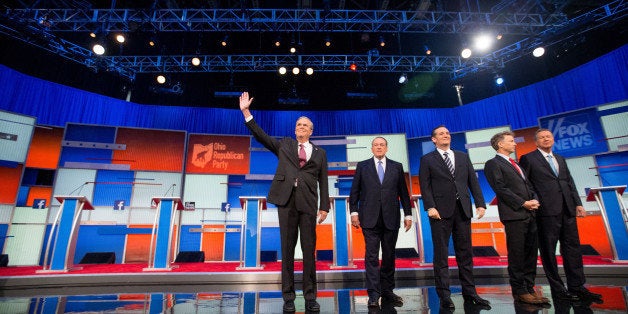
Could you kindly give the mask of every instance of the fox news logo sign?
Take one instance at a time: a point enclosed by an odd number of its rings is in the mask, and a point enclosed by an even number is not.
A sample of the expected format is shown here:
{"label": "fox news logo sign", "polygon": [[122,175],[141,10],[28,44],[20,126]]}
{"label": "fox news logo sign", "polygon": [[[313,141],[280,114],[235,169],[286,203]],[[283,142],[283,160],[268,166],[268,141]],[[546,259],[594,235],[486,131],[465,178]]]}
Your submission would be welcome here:
{"label": "fox news logo sign", "polygon": [[555,141],[553,151],[567,157],[589,155],[608,151],[607,142],[603,139],[605,138],[597,112],[595,108],[575,112],[547,117],[539,119],[541,127],[549,129],[553,134]]}

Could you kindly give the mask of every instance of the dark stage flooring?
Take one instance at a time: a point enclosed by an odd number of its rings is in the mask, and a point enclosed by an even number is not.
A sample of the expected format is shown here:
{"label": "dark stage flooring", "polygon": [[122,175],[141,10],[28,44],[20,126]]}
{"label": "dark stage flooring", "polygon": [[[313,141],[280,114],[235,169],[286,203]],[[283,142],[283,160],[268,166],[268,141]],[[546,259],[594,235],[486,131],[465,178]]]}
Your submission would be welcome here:
{"label": "dark stage flooring", "polygon": [[[146,264],[84,264],[68,272],[54,273],[40,273],[41,266],[0,268],[0,313],[280,313],[283,302],[280,291],[280,262],[264,263],[263,270],[237,270],[238,263],[210,262],[206,263],[178,263],[169,271],[142,271]],[[505,264],[502,258],[474,258],[477,292],[491,302],[491,309],[474,308],[464,303],[457,280],[457,270],[454,263],[451,269],[453,281],[452,298],[456,306],[455,313],[628,313],[628,262],[614,262],[601,258],[585,259],[588,289],[603,295],[603,304],[586,301],[573,303],[552,301],[551,306],[537,307],[513,302]],[[418,263],[415,259],[397,259],[396,293],[404,298],[403,306],[393,307],[385,304],[381,309],[369,311],[364,283],[363,261],[355,261],[355,268],[333,269],[328,262],[317,262],[318,276],[318,298],[322,313],[442,313],[434,287],[431,265]],[[552,298],[542,268],[538,266],[537,289],[542,295]],[[305,312],[305,307],[301,292],[297,291],[296,312]],[[300,286],[300,272],[297,272],[297,290]],[[300,262],[295,267],[300,270]]]}

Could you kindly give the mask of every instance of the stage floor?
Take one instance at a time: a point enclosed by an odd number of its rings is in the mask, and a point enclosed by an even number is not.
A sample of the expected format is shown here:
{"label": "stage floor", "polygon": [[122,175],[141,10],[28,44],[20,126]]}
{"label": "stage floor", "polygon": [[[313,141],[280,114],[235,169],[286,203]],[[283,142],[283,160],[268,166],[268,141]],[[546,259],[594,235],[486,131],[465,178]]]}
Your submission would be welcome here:
{"label": "stage floor", "polygon": [[[208,262],[203,263],[176,263],[171,270],[143,271],[147,264],[83,264],[68,272],[54,273],[40,273],[41,267],[0,267],[0,313],[228,313],[280,313],[283,302],[280,291],[280,262],[263,263],[264,269],[238,270],[239,262]],[[498,257],[474,258],[477,291],[491,302],[492,307],[489,311],[495,313],[625,313],[628,309],[628,262],[614,262],[598,257],[585,257],[585,272],[587,276],[587,285],[591,290],[604,296],[604,302],[600,304],[588,302],[568,303],[553,301],[550,308],[531,307],[513,302],[509,285],[505,259]],[[318,261],[317,265],[318,273],[318,300],[321,305],[321,313],[368,313],[367,296],[364,287],[363,261],[355,261],[355,268],[333,268],[330,262]],[[397,259],[396,293],[404,298],[403,306],[395,308],[386,307],[379,310],[383,313],[440,313],[439,305],[434,286],[431,264],[419,264],[417,259]],[[479,313],[483,309],[466,306],[460,292],[455,261],[450,260],[453,285],[452,296],[458,313]],[[539,263],[536,289],[546,297],[552,296]],[[297,312],[303,312],[305,307],[301,292],[297,291]],[[296,272],[296,287],[300,288],[301,273]],[[295,269],[301,270],[301,262],[296,262]]]}

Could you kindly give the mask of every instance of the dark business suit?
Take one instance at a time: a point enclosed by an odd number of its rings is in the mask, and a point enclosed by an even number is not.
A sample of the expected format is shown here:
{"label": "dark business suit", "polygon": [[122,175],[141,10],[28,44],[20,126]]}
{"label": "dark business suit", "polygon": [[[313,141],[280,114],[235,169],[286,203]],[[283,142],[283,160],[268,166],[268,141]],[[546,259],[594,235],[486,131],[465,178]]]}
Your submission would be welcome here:
{"label": "dark business suit", "polygon": [[525,202],[537,198],[530,183],[520,175],[514,166],[507,160],[499,155],[486,162],[484,170],[485,175],[497,198],[499,217],[505,228],[508,254],[508,272],[513,295],[522,295],[533,292],[536,270],[538,251],[537,228],[534,211],[526,209],[523,205]]}
{"label": "dark business suit", "polygon": [[[294,277],[294,253],[297,239],[300,231],[301,247],[303,251],[303,292],[305,300],[315,300],[317,291],[315,261],[316,233],[316,219],[318,210],[329,211],[328,171],[326,152],[320,147],[313,145],[311,157],[302,167],[299,166],[298,143],[295,139],[289,138],[276,139],[266,134],[256,123],[254,119],[245,123],[255,138],[278,157],[278,165],[267,198],[268,202],[278,205],[282,255],[282,292],[284,300],[295,300]],[[320,189],[320,206],[318,205],[319,193]]]}
{"label": "dark business suit", "polygon": [[439,213],[441,219],[430,219],[430,224],[434,249],[434,270],[436,289],[440,298],[448,298],[450,294],[450,279],[448,263],[448,256],[449,240],[453,232],[453,238],[463,295],[476,295],[473,274],[473,258],[471,238],[471,219],[473,215],[471,201],[471,194],[476,207],[486,207],[479,183],[471,162],[467,154],[459,151],[454,151],[454,177],[452,175],[438,150],[434,151],[423,156],[420,161],[419,180],[424,210],[435,208]]}
{"label": "dark business suit", "polygon": [[[395,248],[401,221],[400,210],[400,200],[405,216],[412,215],[409,195],[402,164],[387,158],[383,181],[380,183],[375,164],[374,157],[358,163],[352,184],[350,195],[350,212],[357,212],[365,241],[366,286],[369,297],[376,300],[381,295],[393,291],[395,284],[394,278],[395,270]],[[382,260],[381,269],[379,265],[379,253],[380,243],[382,250]]]}
{"label": "dark business suit", "polygon": [[569,290],[579,290],[585,283],[581,251],[576,219],[576,206],[581,206],[582,204],[574,182],[564,158],[558,154],[553,154],[554,158],[558,164],[558,176],[556,176],[550,166],[545,154],[537,149],[521,157],[521,165],[525,170],[528,178],[538,195],[540,204],[537,215],[537,221],[539,236],[539,246],[545,273],[552,291],[560,292],[566,289],[559,273],[555,253],[558,240],[560,242],[560,249]]}

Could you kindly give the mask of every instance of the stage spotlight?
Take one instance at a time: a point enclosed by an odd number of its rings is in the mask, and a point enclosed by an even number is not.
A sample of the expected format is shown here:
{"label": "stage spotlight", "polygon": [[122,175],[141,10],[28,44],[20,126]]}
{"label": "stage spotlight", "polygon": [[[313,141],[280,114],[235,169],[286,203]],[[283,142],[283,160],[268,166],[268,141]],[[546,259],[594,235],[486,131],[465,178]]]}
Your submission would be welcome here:
{"label": "stage spotlight", "polygon": [[532,53],[533,56],[538,58],[544,55],[545,51],[544,47],[538,47],[534,49]]}
{"label": "stage spotlight", "polygon": [[225,35],[221,42],[221,46],[226,47],[228,45],[229,39],[229,35]]}
{"label": "stage spotlight", "polygon": [[96,32],[90,32],[89,35],[91,38],[96,38],[97,34],[96,36]]}
{"label": "stage spotlight", "polygon": [[283,66],[279,68],[278,71],[280,75],[284,75],[288,72],[287,71],[286,67],[283,67]]}
{"label": "stage spotlight", "polygon": [[201,62],[199,58],[198,57],[194,57],[191,59],[191,63],[195,66],[199,66]]}
{"label": "stage spotlight", "polygon": [[461,57],[466,59],[470,57],[471,57],[472,53],[471,49],[467,48],[464,48],[461,52]]}
{"label": "stage spotlight", "polygon": [[504,83],[505,82],[503,77],[500,75],[496,75],[495,78],[495,84],[498,86],[502,86]]}
{"label": "stage spotlight", "polygon": [[408,78],[407,79],[407,74],[405,73],[403,73],[399,78],[398,80],[399,84],[404,84],[406,83]]}
{"label": "stage spotlight", "polygon": [[496,37],[497,40],[501,40],[503,38],[503,34],[497,34]]}
{"label": "stage spotlight", "polygon": [[115,36],[117,42],[120,43],[124,43],[126,39],[124,35],[122,34],[118,34],[117,36],[116,34],[116,38]]}
{"label": "stage spotlight", "polygon": [[427,46],[425,44],[424,49],[426,55],[431,55],[432,52],[431,49]]}
{"label": "stage spotlight", "polygon": [[485,34],[484,34],[477,36],[474,40],[474,45],[476,49],[480,51],[484,51],[488,50],[491,46],[493,42],[493,38],[492,37]]}
{"label": "stage spotlight", "polygon": [[157,83],[162,84],[164,84],[166,82],[166,78],[165,76],[160,74],[156,78]]}
{"label": "stage spotlight", "polygon": [[309,67],[306,69],[306,74],[308,75],[312,75],[314,72],[313,68]]}
{"label": "stage spotlight", "polygon": [[296,53],[296,47],[292,46],[294,47],[290,47],[289,51],[291,51],[289,52],[293,54]]}
{"label": "stage spotlight", "polygon": [[380,47],[385,47],[386,43],[386,42],[383,35],[379,37],[379,43]]}
{"label": "stage spotlight", "polygon": [[349,67],[350,70],[354,72],[358,71],[357,70],[357,65],[355,63],[351,63]]}
{"label": "stage spotlight", "polygon": [[330,47],[331,45],[331,41],[330,36],[326,36],[325,38],[325,42],[324,43],[326,47]]}
{"label": "stage spotlight", "polygon": [[281,45],[281,38],[282,37],[278,36],[277,37],[275,40],[274,44],[276,47],[280,47]]}
{"label": "stage spotlight", "polygon": [[294,75],[298,75],[300,73],[300,69],[298,67],[294,67],[292,70],[292,72]]}
{"label": "stage spotlight", "polygon": [[103,55],[105,53],[105,49],[104,46],[98,43],[93,45],[92,50],[96,55]]}

